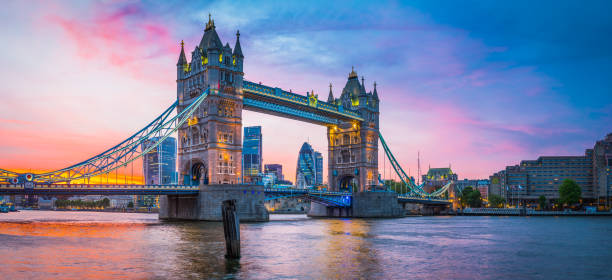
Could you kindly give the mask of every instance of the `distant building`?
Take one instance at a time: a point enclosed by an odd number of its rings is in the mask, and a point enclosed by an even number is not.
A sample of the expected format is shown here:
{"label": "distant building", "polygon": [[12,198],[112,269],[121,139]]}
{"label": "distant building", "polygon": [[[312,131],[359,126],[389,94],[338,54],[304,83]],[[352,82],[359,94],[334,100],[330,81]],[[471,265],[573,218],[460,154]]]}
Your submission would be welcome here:
{"label": "distant building", "polygon": [[266,173],[261,175],[261,182],[266,188],[273,187],[276,183],[277,182],[276,173]]}
{"label": "distant building", "polygon": [[589,204],[595,203],[610,208],[610,196],[612,188],[612,174],[610,170],[612,165],[612,133],[607,135],[605,139],[596,143],[593,149],[586,149],[584,155],[576,156],[541,156],[535,160],[522,160],[519,165],[508,166],[503,170],[491,176],[492,193],[498,191],[511,204],[521,203],[536,204],[539,196],[544,196],[550,200],[557,200],[559,196],[559,188],[564,179],[572,179],[581,187],[583,202]]}
{"label": "distant building", "polygon": [[427,192],[432,192],[442,187],[451,181],[457,181],[457,174],[453,173],[450,167],[446,168],[429,168],[427,174],[422,175],[423,189]]}
{"label": "distant building", "polygon": [[[177,184],[178,178],[178,174],[176,168],[176,161],[177,149],[176,138],[168,137],[161,142],[158,146],[153,148],[143,156],[143,171],[145,182],[145,184],[152,184],[156,185],[165,184]],[[142,207],[154,207],[156,204],[157,196],[149,195],[143,196],[136,196],[136,205]],[[142,147],[143,151],[155,144],[160,139],[156,137],[142,143]],[[115,204],[111,198],[111,207],[121,207],[128,198],[118,198],[116,203]]]}
{"label": "distant building", "polygon": [[320,153],[315,152],[309,143],[305,142],[302,146],[299,152],[296,170],[296,186],[299,188],[303,188],[317,185],[322,183],[322,157]]}
{"label": "distant building", "polygon": [[594,197],[599,205],[603,205],[609,209],[612,205],[611,197],[612,195],[612,133],[609,133],[604,140],[597,141],[593,149],[593,187]]}
{"label": "distant building", "polygon": [[322,185],[323,183],[323,158],[321,153],[319,152],[315,152],[315,167],[316,172],[315,181],[315,185]]}
{"label": "distant building", "polygon": [[284,180],[284,176],[282,170],[282,165],[280,164],[265,164],[264,169],[265,170],[264,173],[273,173],[276,175],[276,179],[279,180]]}
{"label": "distant building", "polygon": [[465,179],[463,180],[458,180],[454,182],[454,186],[456,194],[457,193],[461,193],[465,188],[469,186],[480,191],[482,199],[488,199],[489,189],[490,185],[490,181],[487,179]]}
{"label": "distant building", "polygon": [[244,127],[244,133],[243,148],[242,152],[243,156],[243,176],[245,182],[255,182],[259,180],[259,176],[262,172],[262,139],[261,126],[254,126],[250,127]]}

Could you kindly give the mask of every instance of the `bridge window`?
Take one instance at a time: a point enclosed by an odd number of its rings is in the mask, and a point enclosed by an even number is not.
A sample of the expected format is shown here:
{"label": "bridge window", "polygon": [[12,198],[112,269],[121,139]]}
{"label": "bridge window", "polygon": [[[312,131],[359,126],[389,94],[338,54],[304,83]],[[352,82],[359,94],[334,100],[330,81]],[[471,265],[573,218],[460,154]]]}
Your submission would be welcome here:
{"label": "bridge window", "polygon": [[344,135],[343,136],[343,145],[349,145],[350,143],[350,136],[346,134]]}
{"label": "bridge window", "polygon": [[218,142],[224,143],[233,144],[233,133],[221,132],[219,132],[218,135]]}
{"label": "bridge window", "polygon": [[220,159],[218,162],[217,173],[220,174],[229,174],[233,175],[235,170],[235,168],[233,165],[233,161],[231,160],[232,156],[231,158],[230,156],[230,160],[225,160],[223,156],[220,155]]}
{"label": "bridge window", "polygon": [[353,162],[356,162],[356,153],[351,153],[351,160],[349,161]]}
{"label": "bridge window", "polygon": [[358,136],[354,136],[353,141],[354,144],[358,144],[359,142],[359,137]]}
{"label": "bridge window", "polygon": [[340,160],[344,163],[346,163],[350,162],[350,151],[348,150],[344,150],[340,152],[342,153],[341,154],[342,160]]}

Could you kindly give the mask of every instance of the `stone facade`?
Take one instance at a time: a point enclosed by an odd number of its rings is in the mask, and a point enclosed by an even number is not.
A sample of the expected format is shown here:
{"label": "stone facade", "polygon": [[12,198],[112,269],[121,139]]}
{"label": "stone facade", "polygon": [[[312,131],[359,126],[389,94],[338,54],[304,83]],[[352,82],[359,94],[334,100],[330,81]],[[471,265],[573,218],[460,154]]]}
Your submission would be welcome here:
{"label": "stone facade", "polygon": [[222,221],[221,208],[223,200],[235,199],[237,204],[237,214],[241,222],[263,222],[269,220],[269,215],[264,203],[264,190],[263,186],[249,185],[201,185],[199,195],[166,195],[160,196],[160,202],[159,219],[191,220],[214,221]]}
{"label": "stone facade", "polygon": [[364,84],[364,78],[360,84],[356,73],[353,69],[349,75],[348,80],[339,99],[334,99],[330,88],[328,102],[332,102],[344,108],[358,112],[364,121],[360,123],[350,123],[344,122],[337,126],[329,126],[327,130],[328,142],[328,179],[329,189],[333,191],[347,190],[352,191],[365,191],[377,184],[378,172],[378,147],[379,115],[379,100],[375,82],[373,92],[366,92]]}
{"label": "stone facade", "polygon": [[224,47],[215,29],[214,22],[210,18],[201,41],[191,53],[191,62],[188,63],[182,46],[177,66],[177,96],[179,103],[176,111],[181,112],[196,98],[210,87],[209,96],[205,99],[188,122],[178,129],[178,139],[179,184],[236,184],[241,182],[241,162],[242,150],[241,146],[242,116],[242,104],[243,61],[244,57],[241,50],[238,32],[233,52],[228,43]]}

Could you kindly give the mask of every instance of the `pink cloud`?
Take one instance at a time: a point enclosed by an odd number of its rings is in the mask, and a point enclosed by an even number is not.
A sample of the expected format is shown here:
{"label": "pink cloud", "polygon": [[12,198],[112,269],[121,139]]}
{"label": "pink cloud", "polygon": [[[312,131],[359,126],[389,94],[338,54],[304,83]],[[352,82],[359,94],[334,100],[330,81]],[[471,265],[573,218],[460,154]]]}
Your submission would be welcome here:
{"label": "pink cloud", "polygon": [[168,22],[148,13],[138,4],[133,4],[119,8],[107,5],[97,4],[92,10],[94,14],[86,19],[56,15],[48,15],[45,23],[50,23],[61,27],[76,47],[78,56],[85,60],[102,60],[129,73],[136,78],[157,81],[161,83],[168,83],[165,71],[159,71],[155,65],[146,65],[152,63],[151,58],[169,55],[176,55],[178,51],[178,43],[173,38]]}

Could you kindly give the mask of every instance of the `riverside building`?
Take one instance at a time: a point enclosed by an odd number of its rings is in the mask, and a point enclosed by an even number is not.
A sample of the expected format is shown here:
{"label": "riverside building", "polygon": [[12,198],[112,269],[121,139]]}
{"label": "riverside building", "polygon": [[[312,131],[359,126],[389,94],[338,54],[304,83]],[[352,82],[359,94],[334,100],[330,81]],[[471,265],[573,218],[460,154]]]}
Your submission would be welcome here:
{"label": "riverside building", "polygon": [[584,155],[574,156],[541,156],[534,160],[522,160],[519,165],[508,166],[503,170],[490,176],[491,184],[512,205],[537,204],[539,197],[543,196],[553,202],[559,198],[559,188],[564,179],[572,179],[581,187],[583,203],[590,204],[596,204],[607,208],[611,207],[610,198],[612,187],[612,178],[610,170],[612,163],[612,132],[602,140],[597,142],[593,149],[586,149]]}

